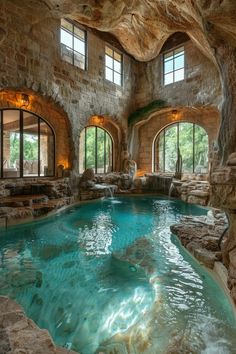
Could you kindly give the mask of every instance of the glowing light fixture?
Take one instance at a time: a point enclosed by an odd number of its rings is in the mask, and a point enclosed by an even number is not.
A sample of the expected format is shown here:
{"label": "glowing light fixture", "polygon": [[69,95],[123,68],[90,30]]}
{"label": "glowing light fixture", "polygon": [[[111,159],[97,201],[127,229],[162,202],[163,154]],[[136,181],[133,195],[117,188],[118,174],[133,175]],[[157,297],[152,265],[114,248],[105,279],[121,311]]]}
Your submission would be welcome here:
{"label": "glowing light fixture", "polygon": [[20,100],[21,106],[22,107],[28,107],[29,103],[29,96],[26,94],[21,94]]}
{"label": "glowing light fixture", "polygon": [[99,125],[103,125],[104,121],[104,116],[100,115],[94,115],[92,118],[93,125],[94,124]]}
{"label": "glowing light fixture", "polygon": [[176,110],[172,110],[172,118],[173,120],[177,120],[178,118],[178,111]]}

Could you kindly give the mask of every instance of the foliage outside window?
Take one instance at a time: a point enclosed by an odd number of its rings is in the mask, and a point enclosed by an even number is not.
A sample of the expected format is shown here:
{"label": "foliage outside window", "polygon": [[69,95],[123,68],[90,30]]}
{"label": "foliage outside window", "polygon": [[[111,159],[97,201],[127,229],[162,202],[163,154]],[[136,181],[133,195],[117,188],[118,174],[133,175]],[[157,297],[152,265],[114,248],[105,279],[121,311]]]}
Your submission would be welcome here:
{"label": "foliage outside window", "polygon": [[183,80],[184,80],[184,47],[180,47],[176,49],[168,52],[164,54],[164,81],[164,85],[166,85]]}
{"label": "foliage outside window", "polygon": [[208,169],[208,137],[206,131],[201,127],[192,123],[182,122],[180,123],[173,124],[161,131],[161,133],[156,138],[154,142],[154,171],[171,172],[175,172],[178,148],[180,149],[180,153],[182,156],[183,172],[188,173],[207,173]]}
{"label": "foliage outside window", "polygon": [[52,130],[48,124],[44,120],[32,113],[24,110],[13,109],[0,110],[0,177],[4,178],[44,176],[54,176],[54,135]]}
{"label": "foliage outside window", "polygon": [[106,46],[105,49],[105,77],[107,80],[112,82],[120,86],[122,85],[122,55],[110,48],[111,47]]}
{"label": "foliage outside window", "polygon": [[95,126],[89,126],[84,129],[81,134],[80,139],[80,162],[79,166],[81,174],[85,169],[90,168],[94,169],[94,173],[106,173],[112,171],[112,165],[113,147],[112,140],[109,134],[103,129],[99,127]]}
{"label": "foliage outside window", "polygon": [[61,53],[62,59],[84,70],[86,69],[86,32],[65,19],[61,19]]}

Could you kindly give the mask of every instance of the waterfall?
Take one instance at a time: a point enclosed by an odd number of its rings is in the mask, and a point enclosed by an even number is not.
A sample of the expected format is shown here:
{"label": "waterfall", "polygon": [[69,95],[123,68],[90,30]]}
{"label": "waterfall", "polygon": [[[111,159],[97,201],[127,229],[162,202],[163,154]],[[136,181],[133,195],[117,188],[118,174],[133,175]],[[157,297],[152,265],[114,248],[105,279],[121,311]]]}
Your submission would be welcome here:
{"label": "waterfall", "polygon": [[168,197],[170,198],[172,193],[174,189],[174,184],[172,181],[169,188]]}
{"label": "waterfall", "polygon": [[109,198],[114,199],[114,195],[113,188],[111,186],[107,185],[105,191],[105,196],[107,197],[111,197]]}

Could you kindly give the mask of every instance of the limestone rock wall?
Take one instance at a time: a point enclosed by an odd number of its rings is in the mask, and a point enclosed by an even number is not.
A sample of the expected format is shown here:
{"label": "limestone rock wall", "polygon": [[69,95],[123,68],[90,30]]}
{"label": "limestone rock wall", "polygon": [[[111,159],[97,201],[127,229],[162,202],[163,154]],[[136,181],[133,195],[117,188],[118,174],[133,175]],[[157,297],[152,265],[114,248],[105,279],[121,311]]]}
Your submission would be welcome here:
{"label": "limestone rock wall", "polygon": [[136,107],[143,106],[156,99],[161,99],[165,101],[168,106],[177,107],[191,106],[194,107],[209,105],[217,107],[221,103],[222,97],[220,80],[218,70],[207,57],[203,54],[190,39],[176,46],[183,46],[185,53],[185,79],[175,83],[164,86],[163,75],[163,54],[158,55],[155,59],[146,63],[138,63],[137,67],[139,78],[136,89]]}
{"label": "limestone rock wall", "polygon": [[[0,89],[16,89],[24,92],[28,90],[36,95],[49,99],[56,105],[61,107],[68,117],[71,128],[72,149],[74,152],[74,156],[78,156],[80,132],[87,123],[90,117],[95,114],[104,114],[120,124],[122,128],[126,128],[126,119],[131,109],[134,83],[134,77],[131,72],[135,61],[123,52],[124,67],[123,86],[120,87],[104,79],[105,67],[104,60],[105,41],[100,38],[92,31],[87,31],[88,49],[88,70],[84,71],[62,60],[60,54],[60,18],[67,15],[59,13],[49,9],[45,2],[35,0],[30,2],[13,0],[8,1],[2,0],[0,8],[0,74]],[[74,169],[78,172],[78,161],[74,157],[73,162]],[[11,100],[7,106],[19,106],[17,98],[15,103]]]}

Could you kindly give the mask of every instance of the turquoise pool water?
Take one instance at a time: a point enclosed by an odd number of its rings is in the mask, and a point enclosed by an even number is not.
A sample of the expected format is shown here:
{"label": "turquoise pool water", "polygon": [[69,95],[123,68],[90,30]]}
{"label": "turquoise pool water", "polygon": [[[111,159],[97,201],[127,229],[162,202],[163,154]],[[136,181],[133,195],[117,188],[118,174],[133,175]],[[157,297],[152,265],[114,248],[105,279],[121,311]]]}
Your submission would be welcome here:
{"label": "turquoise pool water", "polygon": [[82,354],[105,353],[138,353],[155,354],[176,353],[228,354],[236,353],[236,324],[231,305],[223,291],[210,275],[194,260],[189,256],[169,230],[169,226],[177,221],[182,214],[205,215],[207,210],[183,202],[148,196],[149,197],[125,197],[101,200],[76,206],[45,219],[0,231],[0,295],[7,295],[16,300],[22,305],[28,315],[42,328],[47,328],[57,344],[78,351]]}

